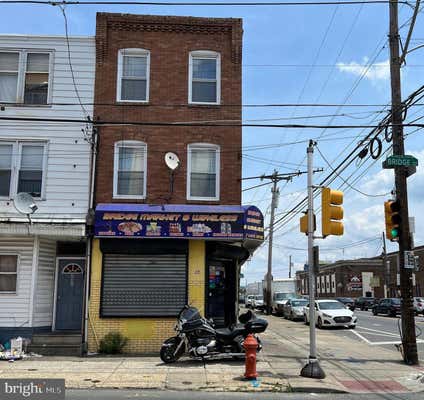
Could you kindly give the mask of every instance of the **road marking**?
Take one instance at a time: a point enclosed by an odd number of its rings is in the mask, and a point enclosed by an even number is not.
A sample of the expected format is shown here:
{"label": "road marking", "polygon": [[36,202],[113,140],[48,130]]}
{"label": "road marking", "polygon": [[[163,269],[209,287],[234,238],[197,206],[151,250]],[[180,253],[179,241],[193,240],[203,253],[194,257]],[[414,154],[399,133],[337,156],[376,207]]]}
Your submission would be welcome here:
{"label": "road marking", "polygon": [[398,337],[400,335],[390,332],[379,330],[374,329],[370,328],[363,327],[358,325],[357,328],[374,332],[381,333],[385,335],[390,335]]}
{"label": "road marking", "polygon": [[[352,330],[349,332],[351,332],[357,336],[371,346],[382,345],[399,344],[403,343],[399,340],[400,341],[390,341],[372,342],[370,341],[366,338],[357,332]],[[417,340],[417,343],[424,343],[424,340]]]}
{"label": "road marking", "polygon": [[[380,337],[385,336],[390,337],[399,338],[399,335],[390,334],[386,334],[375,332],[371,332],[367,331],[365,332],[361,332],[361,333],[369,335],[380,336]],[[360,329],[358,326],[357,329]]]}
{"label": "road marking", "polygon": [[366,338],[357,332],[353,330],[349,331],[354,334],[364,341],[368,344],[371,345],[371,342]]}

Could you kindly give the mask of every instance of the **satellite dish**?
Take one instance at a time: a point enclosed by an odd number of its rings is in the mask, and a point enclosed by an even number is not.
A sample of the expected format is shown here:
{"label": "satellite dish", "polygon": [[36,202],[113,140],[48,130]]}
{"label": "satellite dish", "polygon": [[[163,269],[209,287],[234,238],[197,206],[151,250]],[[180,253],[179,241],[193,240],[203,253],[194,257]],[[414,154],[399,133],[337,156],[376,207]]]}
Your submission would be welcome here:
{"label": "satellite dish", "polygon": [[175,153],[169,152],[168,151],[165,155],[165,162],[169,169],[174,170],[180,165],[180,161],[178,157]]}
{"label": "satellite dish", "polygon": [[14,199],[14,205],[17,211],[23,214],[30,215],[34,213],[38,208],[34,201],[33,197],[28,193],[24,192],[21,192],[16,195]]}

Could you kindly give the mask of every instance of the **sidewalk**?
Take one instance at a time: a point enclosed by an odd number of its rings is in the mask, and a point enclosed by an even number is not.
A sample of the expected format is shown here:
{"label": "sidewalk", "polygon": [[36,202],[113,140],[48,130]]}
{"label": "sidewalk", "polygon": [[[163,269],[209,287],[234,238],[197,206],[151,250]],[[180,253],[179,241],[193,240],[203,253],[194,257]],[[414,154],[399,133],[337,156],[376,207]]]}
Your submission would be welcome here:
{"label": "sidewalk", "polygon": [[262,336],[264,349],[258,358],[257,369],[259,376],[257,381],[247,381],[243,379],[244,367],[243,361],[230,360],[208,361],[205,366],[199,361],[183,359],[174,364],[163,365],[158,357],[93,357],[85,358],[63,357],[47,357],[21,360],[13,363],[0,362],[0,377],[5,378],[65,378],[67,388],[128,388],[174,390],[237,391],[270,391],[281,392],[294,391],[317,392],[347,392],[351,393],[366,392],[413,392],[424,391],[424,367],[408,367],[401,362],[399,354],[376,346],[372,347],[349,338],[348,332],[345,337],[335,335],[328,331],[317,331],[321,365],[328,376],[322,380],[309,379],[300,377],[299,373],[308,354],[307,326],[271,317],[269,330]]}

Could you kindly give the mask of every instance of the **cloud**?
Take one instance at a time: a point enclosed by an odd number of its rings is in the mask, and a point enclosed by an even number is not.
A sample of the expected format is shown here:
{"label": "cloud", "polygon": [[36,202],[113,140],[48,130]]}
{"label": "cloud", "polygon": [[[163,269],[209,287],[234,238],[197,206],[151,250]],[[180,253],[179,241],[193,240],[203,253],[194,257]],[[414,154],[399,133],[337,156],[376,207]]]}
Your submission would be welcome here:
{"label": "cloud", "polygon": [[349,73],[356,76],[363,76],[367,79],[373,82],[382,81],[387,81],[390,77],[390,71],[389,60],[368,65],[369,59],[364,56],[362,64],[355,61],[351,61],[350,63],[345,63],[341,62],[337,63],[337,67],[339,71]]}

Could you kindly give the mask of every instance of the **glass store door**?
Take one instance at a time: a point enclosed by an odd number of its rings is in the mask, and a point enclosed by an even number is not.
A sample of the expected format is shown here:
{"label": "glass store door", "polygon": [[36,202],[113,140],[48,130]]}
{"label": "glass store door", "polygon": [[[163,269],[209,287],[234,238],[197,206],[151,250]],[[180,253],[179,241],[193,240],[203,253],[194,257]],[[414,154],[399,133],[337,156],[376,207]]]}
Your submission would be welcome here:
{"label": "glass store door", "polygon": [[225,311],[226,289],[226,279],[225,266],[221,263],[214,262],[216,263],[210,263],[208,267],[207,294],[207,317],[214,320],[216,327],[221,327],[225,326]]}

